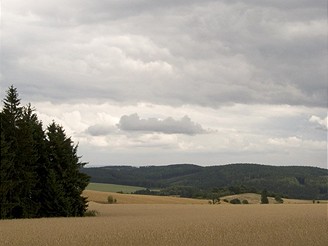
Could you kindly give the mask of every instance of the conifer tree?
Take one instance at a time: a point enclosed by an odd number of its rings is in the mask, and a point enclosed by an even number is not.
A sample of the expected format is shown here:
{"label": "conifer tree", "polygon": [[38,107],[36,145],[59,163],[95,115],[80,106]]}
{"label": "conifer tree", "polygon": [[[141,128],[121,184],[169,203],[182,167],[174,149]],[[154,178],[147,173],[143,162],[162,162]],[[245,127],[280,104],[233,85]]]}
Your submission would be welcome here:
{"label": "conifer tree", "polygon": [[39,161],[41,153],[39,147],[40,143],[44,138],[44,133],[41,131],[40,133],[40,127],[42,130],[42,125],[38,120],[33,108],[29,104],[25,107],[23,107],[23,111],[21,119],[18,122],[18,145],[16,162],[17,162],[21,168],[20,180],[25,184],[21,187],[20,194],[20,201],[24,218],[31,217],[35,217],[38,212],[40,205],[38,201],[38,197],[40,192],[37,188],[39,182],[37,170],[38,170]]}
{"label": "conifer tree", "polygon": [[[67,137],[63,128],[53,122],[53,123],[48,126],[47,131],[47,143],[49,167],[48,188],[46,193],[53,197],[55,202],[57,211],[54,212],[55,216],[82,216],[86,210],[87,204],[85,198],[81,197],[82,192],[88,184],[88,176],[80,172],[80,169],[86,164],[79,161],[80,158],[77,155],[77,146],[74,146],[71,138]],[[49,206],[47,210],[51,210]]]}
{"label": "conifer tree", "polygon": [[14,169],[13,160],[13,156],[9,151],[10,146],[9,145],[5,138],[4,130],[2,126],[2,112],[1,114],[1,152],[0,175],[0,219],[10,217],[12,207],[11,200],[13,189],[11,178],[13,175]]}
{"label": "conifer tree", "polygon": [[17,89],[12,86],[7,90],[7,95],[3,101],[3,108],[0,113],[1,125],[1,151],[0,174],[0,219],[11,218],[43,217],[56,216],[83,216],[87,206],[86,199],[81,196],[82,192],[88,184],[89,177],[85,174],[81,173],[80,169],[85,163],[80,162],[77,153],[77,148],[71,139],[67,137],[63,128],[53,123],[44,131],[42,125],[30,104],[25,107],[20,107],[20,100],[18,96]]}
{"label": "conifer tree", "polygon": [[0,190],[3,192],[1,196],[2,198],[0,210],[2,216],[12,218],[22,217],[22,210],[20,202],[20,188],[23,184],[21,180],[21,171],[22,169],[17,161],[18,155],[17,151],[18,149],[18,123],[22,116],[22,109],[18,95],[17,89],[12,86],[7,90],[7,95],[3,101],[4,106],[1,115],[1,150],[5,152],[4,159],[2,154],[0,167],[1,175]]}

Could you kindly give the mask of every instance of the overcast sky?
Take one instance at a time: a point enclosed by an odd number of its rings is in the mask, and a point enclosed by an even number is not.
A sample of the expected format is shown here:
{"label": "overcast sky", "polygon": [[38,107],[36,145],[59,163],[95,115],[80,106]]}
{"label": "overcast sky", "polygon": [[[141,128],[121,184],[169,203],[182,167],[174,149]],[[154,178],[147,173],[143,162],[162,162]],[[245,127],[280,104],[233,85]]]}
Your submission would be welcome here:
{"label": "overcast sky", "polygon": [[16,86],[24,104],[31,102],[45,126],[54,120],[65,128],[66,132],[79,146],[79,153],[89,166],[112,165],[154,165],[178,163],[192,163],[202,165],[218,165],[232,163],[258,163],[276,165],[303,165],[327,167],[327,4],[326,0],[252,0],[246,1],[172,0],[69,0],[2,0],[1,5],[1,99],[10,85]]}

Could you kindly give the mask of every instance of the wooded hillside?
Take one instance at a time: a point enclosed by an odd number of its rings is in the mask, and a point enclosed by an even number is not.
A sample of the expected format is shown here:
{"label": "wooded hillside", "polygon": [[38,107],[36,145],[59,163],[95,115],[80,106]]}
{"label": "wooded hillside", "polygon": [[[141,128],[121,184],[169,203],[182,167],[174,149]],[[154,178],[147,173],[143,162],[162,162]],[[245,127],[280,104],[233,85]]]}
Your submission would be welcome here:
{"label": "wooded hillside", "polygon": [[91,182],[120,184],[146,187],[150,189],[148,193],[152,193],[151,189],[159,189],[162,191],[161,195],[180,195],[186,197],[207,197],[214,193],[221,195],[235,194],[245,192],[255,192],[259,193],[265,189],[270,193],[278,194],[285,197],[304,199],[328,199],[327,184],[328,186],[328,170],[315,167],[291,166],[273,166],[254,164],[235,164],[216,166],[203,167],[195,165],[185,164],[175,164],[177,165],[137,167],[127,166],[111,166],[92,168],[84,168],[82,171],[91,176]]}

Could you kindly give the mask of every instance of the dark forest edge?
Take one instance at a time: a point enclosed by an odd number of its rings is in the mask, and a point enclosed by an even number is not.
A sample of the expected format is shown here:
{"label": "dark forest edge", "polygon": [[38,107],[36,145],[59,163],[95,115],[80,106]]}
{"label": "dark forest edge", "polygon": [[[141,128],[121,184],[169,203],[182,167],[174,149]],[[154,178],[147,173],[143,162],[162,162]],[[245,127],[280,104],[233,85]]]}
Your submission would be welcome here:
{"label": "dark forest edge", "polygon": [[256,193],[260,194],[263,190],[267,190],[269,196],[299,199],[317,199],[328,200],[328,170],[315,167],[293,166],[273,166],[243,163],[244,164],[234,164],[204,167],[190,164],[178,164],[163,166],[150,166],[144,167],[122,166],[91,167],[82,169],[82,171],[91,177],[91,182],[116,184],[146,187],[146,189],[134,192],[137,194],[158,195],[173,195],[181,197],[211,199],[214,197],[221,197],[229,195],[247,193]]}
{"label": "dark forest edge", "polygon": [[12,86],[8,90],[6,96],[3,101],[3,106],[1,112],[1,153],[0,176],[0,219],[25,218],[53,217],[84,216],[87,208],[87,199],[81,196],[82,192],[89,183],[89,176],[79,171],[86,163],[80,162],[80,158],[77,154],[77,147],[70,138],[66,136],[65,130],[59,125],[54,122],[44,129],[41,121],[39,121],[35,111],[30,104],[21,107],[17,89]]}

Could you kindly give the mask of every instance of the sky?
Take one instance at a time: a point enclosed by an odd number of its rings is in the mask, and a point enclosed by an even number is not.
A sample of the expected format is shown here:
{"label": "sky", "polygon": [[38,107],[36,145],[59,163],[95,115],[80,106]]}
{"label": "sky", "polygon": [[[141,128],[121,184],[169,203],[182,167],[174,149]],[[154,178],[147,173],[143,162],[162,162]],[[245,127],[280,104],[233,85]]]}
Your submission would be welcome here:
{"label": "sky", "polygon": [[9,86],[13,85],[17,88],[23,104],[31,103],[45,127],[53,121],[63,126],[68,136],[77,144],[81,161],[88,162],[88,166],[121,165],[141,166],[180,163],[190,163],[204,166],[234,163],[256,163],[272,165],[291,165],[314,166],[327,168],[327,105],[328,101],[327,68],[327,2],[323,0],[224,0],[220,1],[170,0],[94,0],[43,0],[1,0],[1,43],[0,76],[1,98],[3,99]]}

